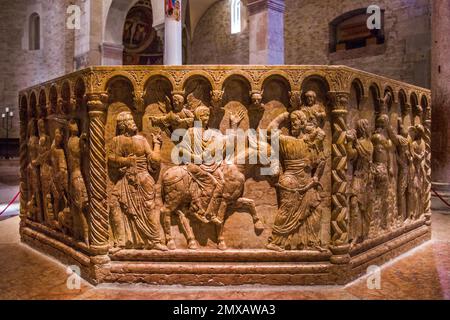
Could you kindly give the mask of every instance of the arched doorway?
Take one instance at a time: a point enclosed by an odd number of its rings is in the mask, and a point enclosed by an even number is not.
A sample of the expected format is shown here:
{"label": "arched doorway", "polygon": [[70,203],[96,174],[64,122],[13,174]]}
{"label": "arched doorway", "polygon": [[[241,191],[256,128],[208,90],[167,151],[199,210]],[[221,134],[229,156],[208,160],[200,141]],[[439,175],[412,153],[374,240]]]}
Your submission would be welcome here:
{"label": "arched doorway", "polygon": [[163,65],[164,47],[163,42],[158,36],[156,31],[153,27],[153,13],[152,6],[150,1],[140,0],[128,11],[123,28],[123,45],[124,49],[123,54],[123,65]]}

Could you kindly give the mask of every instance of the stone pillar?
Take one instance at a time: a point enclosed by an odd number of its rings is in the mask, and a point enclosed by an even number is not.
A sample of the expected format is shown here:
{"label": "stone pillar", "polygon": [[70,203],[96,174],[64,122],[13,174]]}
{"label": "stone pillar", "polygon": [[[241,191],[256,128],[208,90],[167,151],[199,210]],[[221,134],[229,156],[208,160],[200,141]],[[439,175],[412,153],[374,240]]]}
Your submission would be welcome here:
{"label": "stone pillar", "polygon": [[349,232],[348,217],[349,213],[346,193],[347,189],[347,154],[345,145],[346,141],[346,133],[347,129],[346,118],[350,96],[350,92],[330,92],[330,97],[333,103],[332,118],[332,126],[333,130],[332,135],[332,203],[331,226],[331,242],[330,249],[333,254],[331,261],[334,264],[346,264],[350,261],[349,248],[350,250],[349,237]]}
{"label": "stone pillar", "polygon": [[124,46],[121,44],[107,43],[103,43],[102,46],[102,65],[106,65],[106,66],[110,65],[114,66],[115,65],[122,65],[123,63],[123,58]]}
{"label": "stone pillar", "polygon": [[182,27],[181,10],[182,0],[179,0],[180,6],[178,15],[176,14],[170,15],[166,12],[165,22],[165,26],[164,31],[165,31],[164,42],[164,65],[182,65]]}
{"label": "stone pillar", "polygon": [[109,216],[107,206],[107,169],[105,143],[106,106],[108,98],[107,93],[92,93],[87,95],[87,102],[90,121],[90,136],[89,140],[90,144],[90,192],[91,196],[90,201],[90,226],[89,230],[90,246],[94,254],[99,255],[104,255],[108,253],[109,245]]}
{"label": "stone pillar", "polygon": [[450,102],[450,18],[450,2],[442,0],[432,1],[432,73],[432,106],[433,110],[432,147],[432,178],[434,182],[450,182]]}
{"label": "stone pillar", "polygon": [[256,65],[284,65],[284,13],[285,7],[284,0],[248,0],[249,26],[249,32],[250,36],[249,43],[249,53],[250,51],[249,63]]}

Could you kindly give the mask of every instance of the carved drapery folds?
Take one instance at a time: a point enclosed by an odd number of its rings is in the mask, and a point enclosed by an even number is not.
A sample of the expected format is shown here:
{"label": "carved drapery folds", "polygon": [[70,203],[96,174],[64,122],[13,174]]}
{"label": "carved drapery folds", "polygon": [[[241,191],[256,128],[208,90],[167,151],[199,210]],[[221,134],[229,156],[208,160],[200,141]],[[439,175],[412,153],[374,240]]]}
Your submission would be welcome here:
{"label": "carved drapery folds", "polygon": [[[345,282],[364,272],[368,265],[374,263],[374,251],[381,261],[428,239],[430,234],[430,148],[431,110],[428,90],[345,67],[333,66],[238,66],[129,67],[93,67],[23,91],[20,95],[21,121],[21,234],[23,240],[37,247],[56,248],[87,269],[86,277],[94,282],[126,282],[224,284],[265,283],[329,284]],[[181,267],[173,268],[167,261]]]}

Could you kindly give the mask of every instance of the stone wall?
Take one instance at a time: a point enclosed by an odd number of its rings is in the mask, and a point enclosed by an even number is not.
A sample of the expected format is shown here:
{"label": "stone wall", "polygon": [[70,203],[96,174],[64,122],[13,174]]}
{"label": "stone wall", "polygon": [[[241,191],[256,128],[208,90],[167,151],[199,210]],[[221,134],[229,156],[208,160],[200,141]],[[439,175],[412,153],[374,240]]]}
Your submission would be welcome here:
{"label": "stone wall", "polygon": [[[285,20],[285,64],[341,64],[382,75],[428,88],[430,87],[431,33],[431,9],[430,0],[417,0],[413,1],[393,0],[343,0],[339,1],[331,0],[285,0],[286,7]],[[375,3],[385,10],[385,45],[375,46],[371,48],[357,49],[333,54],[329,54],[330,34],[330,28],[329,23],[342,14],[356,9],[365,8]]]}
{"label": "stone wall", "polygon": [[191,52],[188,63],[191,64],[248,64],[249,60],[249,33],[246,6],[242,6],[242,29],[241,33],[235,34],[231,34],[231,29],[230,8],[229,1],[219,1],[210,7],[200,20],[195,30],[192,41]]}
{"label": "stone wall", "polygon": [[[66,10],[70,0],[37,0],[33,1],[23,0],[16,1],[0,1],[0,8],[0,108],[7,106],[13,107],[15,114],[13,131],[9,137],[19,137],[18,114],[17,100],[19,90],[73,71],[74,35],[74,31],[66,29]],[[41,26],[41,45],[40,50],[32,51],[28,50],[28,20],[30,15],[36,11],[40,16]],[[3,137],[3,131],[0,136]]]}

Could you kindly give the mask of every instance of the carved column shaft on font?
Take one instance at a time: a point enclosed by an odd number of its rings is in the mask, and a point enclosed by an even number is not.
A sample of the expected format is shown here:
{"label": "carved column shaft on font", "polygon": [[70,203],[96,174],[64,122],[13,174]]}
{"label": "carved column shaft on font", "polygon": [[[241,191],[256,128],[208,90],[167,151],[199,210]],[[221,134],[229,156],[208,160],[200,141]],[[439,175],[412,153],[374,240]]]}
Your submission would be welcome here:
{"label": "carved column shaft on font", "polygon": [[329,93],[332,104],[332,201],[331,224],[331,244],[330,248],[334,255],[330,261],[335,264],[344,264],[348,263],[350,259],[349,253],[349,233],[348,204],[346,192],[347,190],[347,154],[345,145],[347,128],[346,118],[350,96],[350,92],[341,92],[333,91]]}
{"label": "carved column shaft on font", "polygon": [[107,253],[109,243],[109,217],[107,205],[107,168],[105,144],[106,108],[108,99],[108,95],[103,92],[99,93],[93,93],[87,94],[87,102],[90,121],[90,137],[89,141],[90,151],[89,155],[90,161],[90,167],[89,171],[90,177],[90,191],[91,195],[90,204],[90,238],[91,248],[99,253]]}

